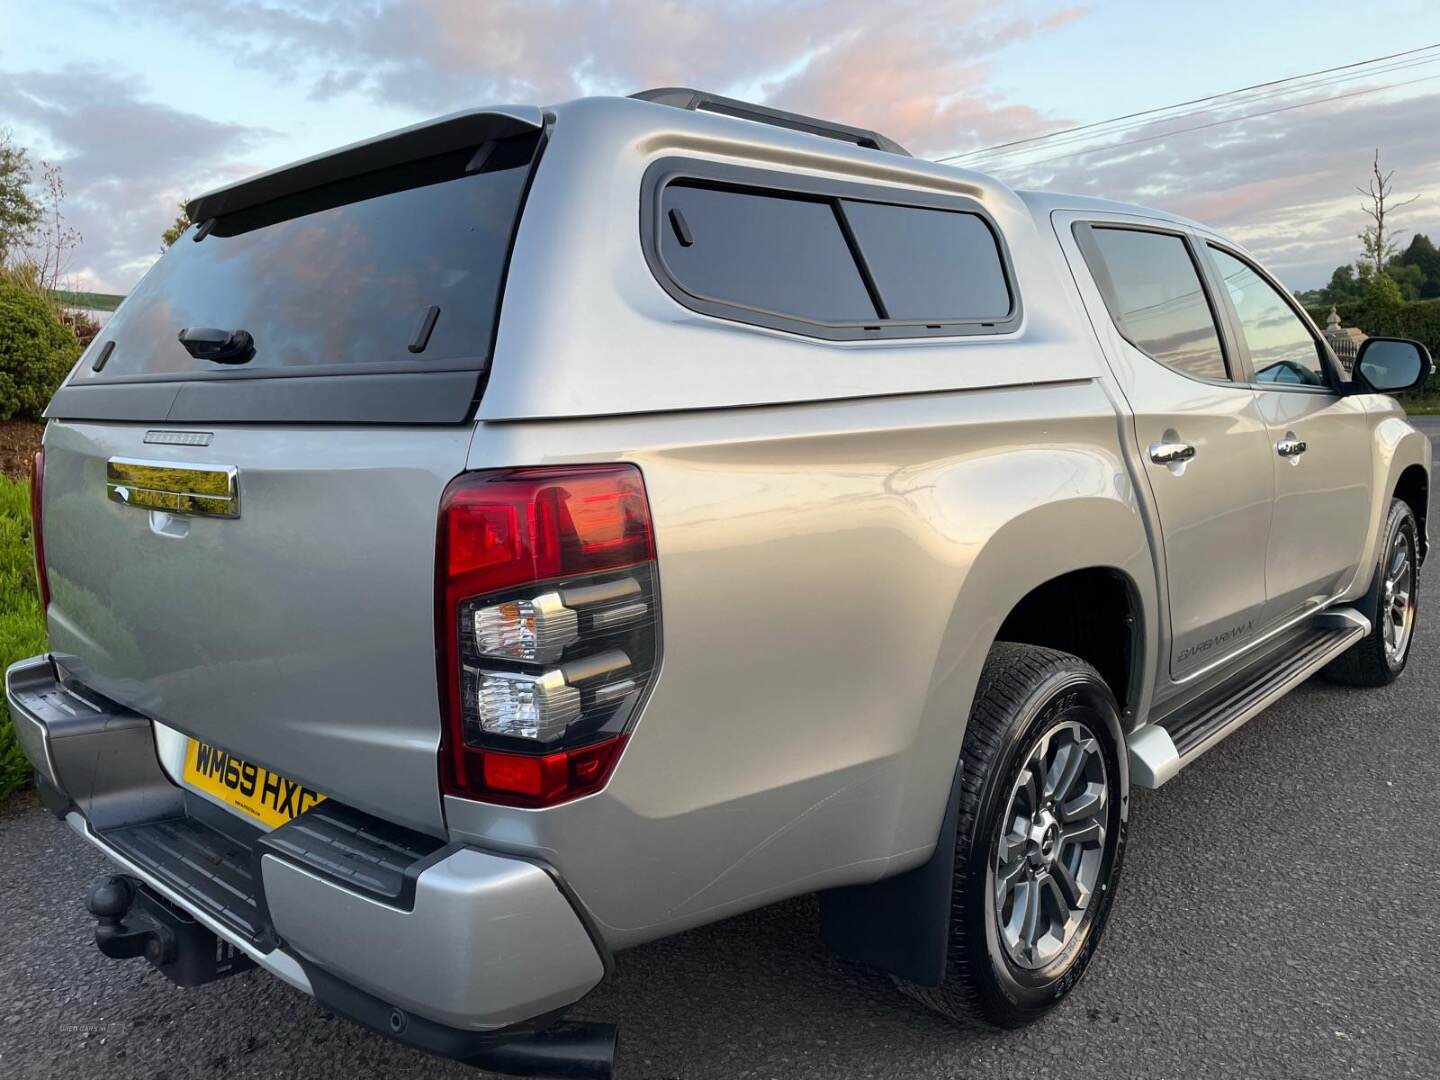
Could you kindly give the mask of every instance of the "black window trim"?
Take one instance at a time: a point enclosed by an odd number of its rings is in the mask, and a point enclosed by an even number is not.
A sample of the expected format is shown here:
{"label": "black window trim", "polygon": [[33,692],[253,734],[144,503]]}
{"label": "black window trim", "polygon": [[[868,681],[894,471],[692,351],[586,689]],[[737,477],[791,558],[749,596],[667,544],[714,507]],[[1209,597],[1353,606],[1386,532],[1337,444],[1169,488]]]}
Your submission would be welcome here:
{"label": "black window trim", "polygon": [[[1290,292],[1252,258],[1244,254],[1231,245],[1205,235],[1201,246],[1206,272],[1213,280],[1216,291],[1220,294],[1225,319],[1237,353],[1243,360],[1246,385],[1254,389],[1295,393],[1335,395],[1343,393],[1338,363],[1328,342]],[[1246,266],[1281,296],[1317,345],[1317,353],[1327,381],[1326,386],[1260,381],[1256,379],[1252,359],[1240,317],[1231,300],[1219,267],[1210,256],[1211,249],[1228,255]]]}
{"label": "black window trim", "polygon": [[[1248,371],[1240,360],[1235,343],[1231,339],[1230,326],[1216,299],[1209,263],[1197,249],[1194,236],[1183,229],[1115,220],[1095,219],[1076,221],[1072,225],[1072,233],[1105,305],[1112,325],[1123,340],[1154,363],[1177,376],[1211,386],[1235,388],[1247,386]],[[1129,336],[1120,317],[1121,306],[1105,260],[1091,234],[1095,228],[1157,234],[1181,240],[1189,257],[1211,316],[1227,377],[1222,379],[1188,373],[1157,358]]]}
{"label": "black window trim", "polygon": [[[700,314],[830,341],[877,340],[1001,335],[1013,332],[1021,325],[1023,309],[1008,245],[995,220],[977,200],[961,195],[897,188],[825,177],[797,175],[754,167],[682,157],[667,157],[653,163],[644,173],[640,204],[641,244],[647,262],[658,283],[676,302]],[[885,309],[840,200],[968,213],[980,219],[994,240],[1010,302],[1009,314],[995,319],[878,319],[838,322],[820,321],[693,293],[685,288],[667,264],[659,243],[664,225],[663,192],[668,185],[681,180],[724,189],[752,189],[762,194],[799,196],[831,201],[844,239],[856,261],[859,276],[880,313]]]}

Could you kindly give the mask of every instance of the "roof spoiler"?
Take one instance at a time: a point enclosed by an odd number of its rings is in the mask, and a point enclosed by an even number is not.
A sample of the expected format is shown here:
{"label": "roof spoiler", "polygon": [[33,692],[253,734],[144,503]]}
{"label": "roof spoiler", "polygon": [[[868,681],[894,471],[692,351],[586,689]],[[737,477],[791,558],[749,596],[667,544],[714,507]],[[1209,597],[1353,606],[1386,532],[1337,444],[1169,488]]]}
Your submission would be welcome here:
{"label": "roof spoiler", "polygon": [[764,106],[688,88],[667,87],[645,90],[630,96],[636,99],[693,111],[703,110],[848,142],[866,148],[909,157],[909,152],[900,144],[877,132]]}
{"label": "roof spoiler", "polygon": [[298,161],[201,195],[185,204],[188,217],[197,223],[267,203],[280,198],[400,164],[543,129],[544,113],[533,105],[460,111]]}

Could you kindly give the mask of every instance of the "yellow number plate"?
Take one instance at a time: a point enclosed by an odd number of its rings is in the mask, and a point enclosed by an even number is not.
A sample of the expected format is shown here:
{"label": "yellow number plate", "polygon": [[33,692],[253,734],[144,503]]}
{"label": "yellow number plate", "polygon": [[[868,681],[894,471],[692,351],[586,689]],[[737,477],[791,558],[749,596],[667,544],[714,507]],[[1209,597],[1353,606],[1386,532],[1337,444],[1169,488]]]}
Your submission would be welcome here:
{"label": "yellow number plate", "polygon": [[278,827],[323,800],[324,796],[274,772],[193,739],[189,742],[183,779],[189,784],[218,798],[271,828]]}

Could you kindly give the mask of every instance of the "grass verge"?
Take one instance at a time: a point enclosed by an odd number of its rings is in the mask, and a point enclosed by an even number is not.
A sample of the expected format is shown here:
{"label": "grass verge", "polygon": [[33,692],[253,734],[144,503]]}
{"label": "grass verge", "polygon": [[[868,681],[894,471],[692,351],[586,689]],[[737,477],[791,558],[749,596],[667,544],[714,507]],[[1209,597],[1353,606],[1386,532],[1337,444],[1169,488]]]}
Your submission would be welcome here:
{"label": "grass verge", "polygon": [[1440,414],[1440,396],[1428,395],[1414,395],[1400,399],[1408,415],[1435,415]]}
{"label": "grass verge", "polygon": [[[46,633],[34,578],[28,480],[0,476],[0,670],[16,661],[45,651]],[[7,706],[0,696],[0,800],[29,782],[31,770],[19,748]]]}
{"label": "grass verge", "polygon": [[93,310],[110,311],[116,310],[125,297],[121,295],[92,292],[62,290],[51,290],[51,294],[58,303],[67,306]]}

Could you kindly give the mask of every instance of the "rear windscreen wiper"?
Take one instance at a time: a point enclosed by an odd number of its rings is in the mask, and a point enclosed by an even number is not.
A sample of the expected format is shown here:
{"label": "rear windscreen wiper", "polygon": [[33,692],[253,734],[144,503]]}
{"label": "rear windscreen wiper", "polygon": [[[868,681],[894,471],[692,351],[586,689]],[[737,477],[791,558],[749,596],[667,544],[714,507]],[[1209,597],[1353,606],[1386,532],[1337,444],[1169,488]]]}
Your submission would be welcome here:
{"label": "rear windscreen wiper", "polygon": [[183,328],[178,335],[178,340],[193,357],[218,363],[243,364],[251,360],[255,354],[255,345],[252,335],[243,329],[229,330],[201,327]]}

